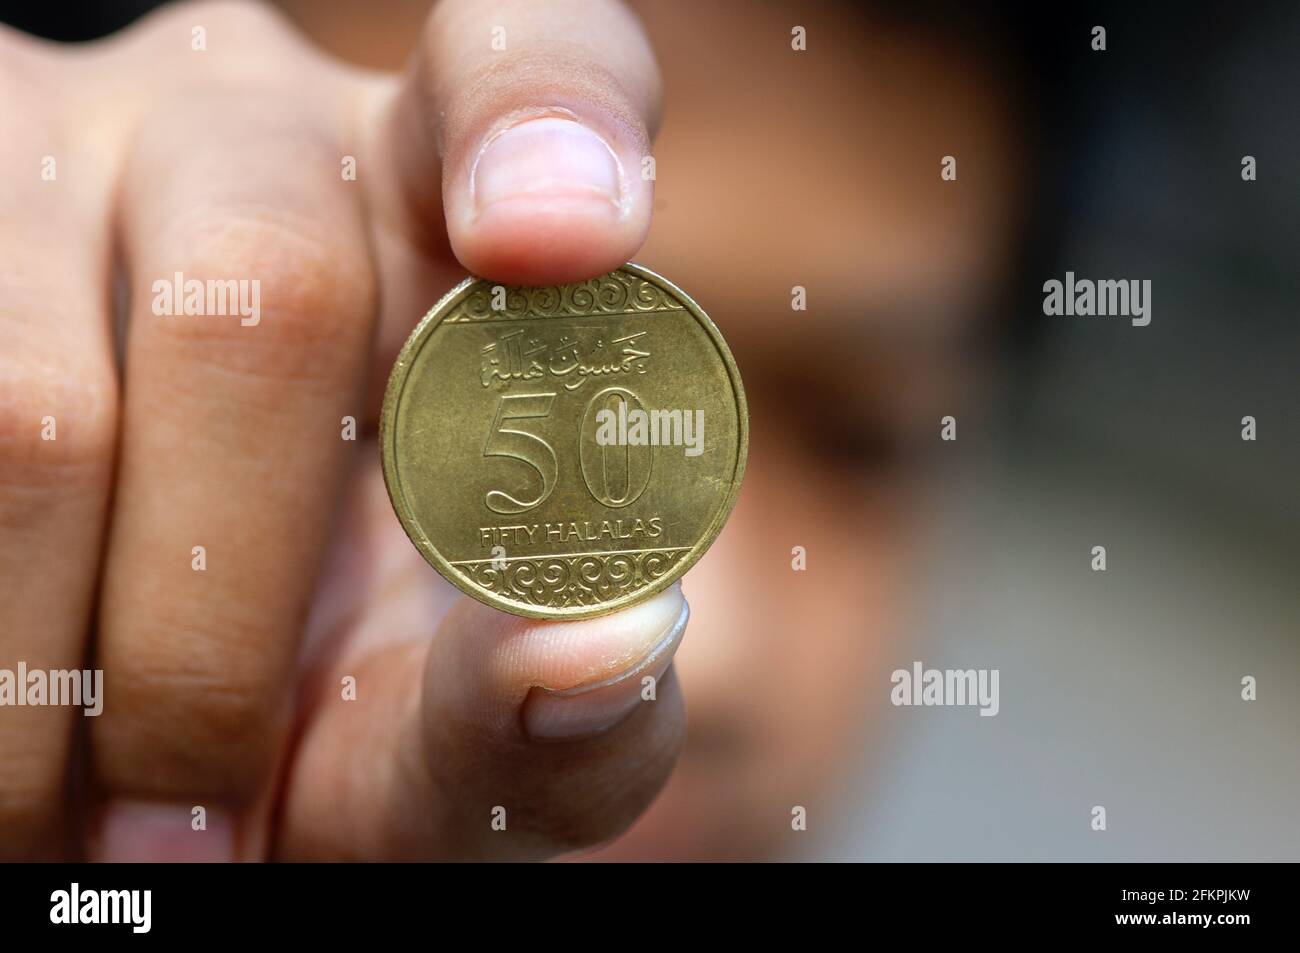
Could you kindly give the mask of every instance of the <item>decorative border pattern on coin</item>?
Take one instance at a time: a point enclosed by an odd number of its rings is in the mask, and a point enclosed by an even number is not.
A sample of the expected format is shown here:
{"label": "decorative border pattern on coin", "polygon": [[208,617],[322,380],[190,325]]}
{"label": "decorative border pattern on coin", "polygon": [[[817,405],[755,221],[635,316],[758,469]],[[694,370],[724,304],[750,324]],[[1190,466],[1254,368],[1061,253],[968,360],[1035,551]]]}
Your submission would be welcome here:
{"label": "decorative border pattern on coin", "polygon": [[632,272],[617,271],[584,282],[565,286],[515,287],[506,290],[504,308],[495,311],[491,306],[491,296],[487,289],[479,288],[464,296],[441,322],[450,324],[500,320],[518,320],[526,318],[576,317],[686,310],[684,305],[665,289]]}
{"label": "decorative border pattern on coin", "polygon": [[[644,601],[666,588],[698,561],[717,536],[734,507],[745,470],[748,448],[748,409],[743,387],[733,356],[715,325],[690,297],[665,278],[631,262],[616,271],[587,281],[559,287],[507,287],[504,308],[493,310],[489,287],[481,279],[470,276],[446,294],[424,317],[406,341],[389,378],[380,421],[380,449],[386,488],[398,518],[423,557],[447,580],[473,598],[509,613],[539,619],[580,619],[604,614]],[[426,535],[407,502],[398,477],[394,439],[396,415],[409,370],[420,349],[439,325],[646,313],[689,312],[708,335],[726,369],[735,396],[738,423],[736,464],[731,484],[708,529],[694,546],[449,562]]]}
{"label": "decorative border pattern on coin", "polygon": [[473,583],[497,594],[541,607],[558,608],[605,605],[617,597],[633,593],[649,585],[669,572],[690,547],[556,555],[499,560],[485,559],[453,562]]}

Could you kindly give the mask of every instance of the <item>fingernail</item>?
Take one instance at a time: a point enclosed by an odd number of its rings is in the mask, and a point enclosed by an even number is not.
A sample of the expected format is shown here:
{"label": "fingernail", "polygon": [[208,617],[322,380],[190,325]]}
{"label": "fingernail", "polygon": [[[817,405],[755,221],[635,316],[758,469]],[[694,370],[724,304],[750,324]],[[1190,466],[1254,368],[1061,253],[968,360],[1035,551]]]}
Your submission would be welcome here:
{"label": "fingernail", "polygon": [[599,198],[620,207],[622,190],[620,168],[617,157],[607,142],[582,124],[568,119],[548,117],[525,121],[507,129],[488,141],[471,171],[470,183],[476,204],[480,209],[493,204],[522,198],[539,199]]}
{"label": "fingernail", "polygon": [[[527,733],[537,740],[566,740],[596,734],[612,727],[626,718],[641,704],[654,703],[645,697],[647,686],[658,682],[670,664],[687,626],[690,606],[678,595],[679,610],[665,628],[657,629],[648,650],[623,671],[600,680],[561,690],[533,688],[523,707],[523,724]],[[598,625],[598,621],[586,624]]]}
{"label": "fingernail", "polygon": [[[97,852],[99,860],[109,862],[224,862],[234,860],[234,826],[227,812],[205,808],[200,815],[194,806],[128,801],[114,801],[107,806],[101,820]],[[202,829],[195,829],[202,818]]]}

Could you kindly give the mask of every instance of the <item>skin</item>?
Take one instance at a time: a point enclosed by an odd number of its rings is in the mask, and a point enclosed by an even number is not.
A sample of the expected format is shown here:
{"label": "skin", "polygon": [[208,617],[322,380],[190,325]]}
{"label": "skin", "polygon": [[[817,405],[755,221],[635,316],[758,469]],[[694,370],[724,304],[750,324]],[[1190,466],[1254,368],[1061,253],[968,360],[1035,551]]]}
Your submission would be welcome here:
{"label": "skin", "polygon": [[[906,572],[906,497],[892,448],[938,417],[959,387],[948,343],[995,276],[1010,221],[1004,196],[1013,173],[986,75],[925,44],[823,10],[810,35],[862,35],[895,81],[874,85],[847,44],[792,76],[786,16],[768,7],[741,18],[719,6],[647,4],[637,17],[610,0],[484,5],[450,0],[416,26],[405,4],[342,31],[328,19],[303,22],[316,41],[380,67],[413,34],[419,39],[402,75],[364,71],[325,54],[267,7],[226,3],[171,6],[103,42],[67,49],[0,33],[0,182],[0,579],[0,668],[103,668],[106,706],[98,719],[57,707],[0,708],[0,854],[121,859],[544,859],[612,842],[599,857],[756,857],[791,845],[790,805],[829,811],[836,769],[861,738],[863,684],[880,674]],[[401,530],[385,497],[372,436],[387,371],[415,320],[468,270],[500,282],[565,282],[608,271],[632,257],[674,278],[719,319],[744,373],[755,425],[747,481],[728,529],[688,579],[693,637],[683,642],[684,601],[678,588],[627,612],[579,623],[537,623],[502,615],[454,592],[426,567]],[[173,275],[261,280],[262,322],[155,316],[151,283]],[[583,125],[602,139],[625,172],[615,202],[584,187],[598,159],[541,135],[514,154],[514,172],[490,169],[485,148],[530,122]],[[949,202],[911,170],[957,149],[982,182]],[[878,120],[906,130],[878,141],[834,104],[847,74]],[[723,71],[688,40],[726,27],[751,64]],[[663,112],[662,75],[670,79],[670,133],[654,146],[659,182],[637,176]],[[820,319],[847,348],[827,376],[824,338],[791,325]],[[119,356],[114,337],[114,276],[120,272],[129,302]],[[805,284],[816,307],[791,319],[790,285]],[[791,574],[791,546],[808,549],[809,572]],[[640,675],[658,677],[656,701],[640,703]],[[57,156],[57,182],[38,180],[42,156]],[[361,440],[339,439],[344,415],[359,419]],[[193,25],[207,29],[208,50],[190,49]],[[339,175],[342,156],[356,157],[356,182]],[[491,49],[492,27],[505,25],[507,50]],[[57,440],[40,439],[45,416],[57,418]],[[191,569],[193,546],[205,546],[207,569]],[[355,679],[356,700],[339,697],[344,678]],[[932,118],[955,101],[957,121]]]}

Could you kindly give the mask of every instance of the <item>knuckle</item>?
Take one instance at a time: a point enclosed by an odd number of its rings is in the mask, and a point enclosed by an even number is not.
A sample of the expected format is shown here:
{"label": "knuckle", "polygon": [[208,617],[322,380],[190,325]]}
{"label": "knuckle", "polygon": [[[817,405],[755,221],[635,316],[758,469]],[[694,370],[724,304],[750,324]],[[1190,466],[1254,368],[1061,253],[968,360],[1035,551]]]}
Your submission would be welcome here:
{"label": "knuckle", "polygon": [[[53,121],[50,106],[60,96],[54,84],[55,71],[50,66],[50,54],[30,38],[9,30],[0,23],[0,140],[6,143],[31,144],[44,139],[52,133]],[[2,157],[12,160],[9,154]],[[15,149],[13,159],[18,157]]]}
{"label": "knuckle", "polygon": [[43,799],[25,792],[0,789],[0,860],[5,862],[32,857],[41,851],[54,821],[55,812],[48,799],[51,795],[48,791]]}
{"label": "knuckle", "polygon": [[272,730],[279,712],[273,687],[263,676],[223,660],[202,662],[203,652],[182,656],[169,651],[152,653],[152,658],[138,652],[114,658],[112,669],[105,668],[105,698],[115,700],[111,709],[106,707],[97,742],[111,758],[106,770],[122,774],[111,779],[121,786],[160,776],[179,786],[240,797],[251,796],[272,765],[276,732]]}
{"label": "knuckle", "polygon": [[197,0],[188,6],[188,12],[192,15],[205,17],[224,24],[249,29],[266,29],[280,27],[285,23],[284,18],[266,4],[255,0]]}
{"label": "knuckle", "polygon": [[45,52],[40,42],[25,34],[4,24],[0,24],[0,80],[28,79],[32,77],[34,69],[45,58]]}
{"label": "knuckle", "polygon": [[0,485],[28,485],[59,491],[76,487],[83,481],[98,481],[111,465],[115,445],[118,410],[117,384],[111,368],[72,365],[60,357],[43,360],[29,356],[25,359],[0,353]]}
{"label": "knuckle", "polygon": [[148,290],[151,308],[166,336],[182,341],[225,347],[225,355],[256,363],[263,355],[288,349],[315,357],[358,343],[368,336],[374,293],[364,259],[316,224],[264,211],[222,216],[211,224],[192,228],[175,243],[172,266],[156,277]]}
{"label": "knuckle", "polygon": [[209,43],[236,43],[248,55],[204,57],[198,61],[188,60],[188,65],[206,80],[241,82],[283,76],[285,52],[305,48],[288,18],[270,4],[251,0],[193,0],[184,3],[167,4],[144,18],[120,40],[122,56],[138,57],[142,50],[178,63],[182,57],[190,58],[196,49],[207,49]]}
{"label": "knuckle", "polygon": [[41,764],[26,765],[30,770],[17,771],[26,759],[19,759],[13,771],[0,778],[0,860],[10,860],[35,856],[48,849],[63,805],[60,777]]}
{"label": "knuckle", "polygon": [[246,37],[287,32],[289,28],[286,18],[268,4],[251,0],[192,0],[159,10],[150,19],[145,28],[159,32],[172,33],[178,24],[217,28],[224,33]]}

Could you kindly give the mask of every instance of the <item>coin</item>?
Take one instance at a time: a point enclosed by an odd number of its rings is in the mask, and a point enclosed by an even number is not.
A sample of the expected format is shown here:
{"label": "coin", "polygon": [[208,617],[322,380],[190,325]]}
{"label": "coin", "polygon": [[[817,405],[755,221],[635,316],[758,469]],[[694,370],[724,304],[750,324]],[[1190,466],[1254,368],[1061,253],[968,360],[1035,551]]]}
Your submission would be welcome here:
{"label": "coin", "polygon": [[512,287],[470,277],[448,293],[419,323],[402,349],[388,382],[381,419],[380,446],[387,492],[404,529],[426,560],[464,593],[498,609],[532,618],[586,618],[635,604],[667,588],[698,560],[719,534],[736,501],[749,449],[747,407],[738,368],[718,329],[698,305],[667,279],[630,263],[598,279],[558,286]]}

